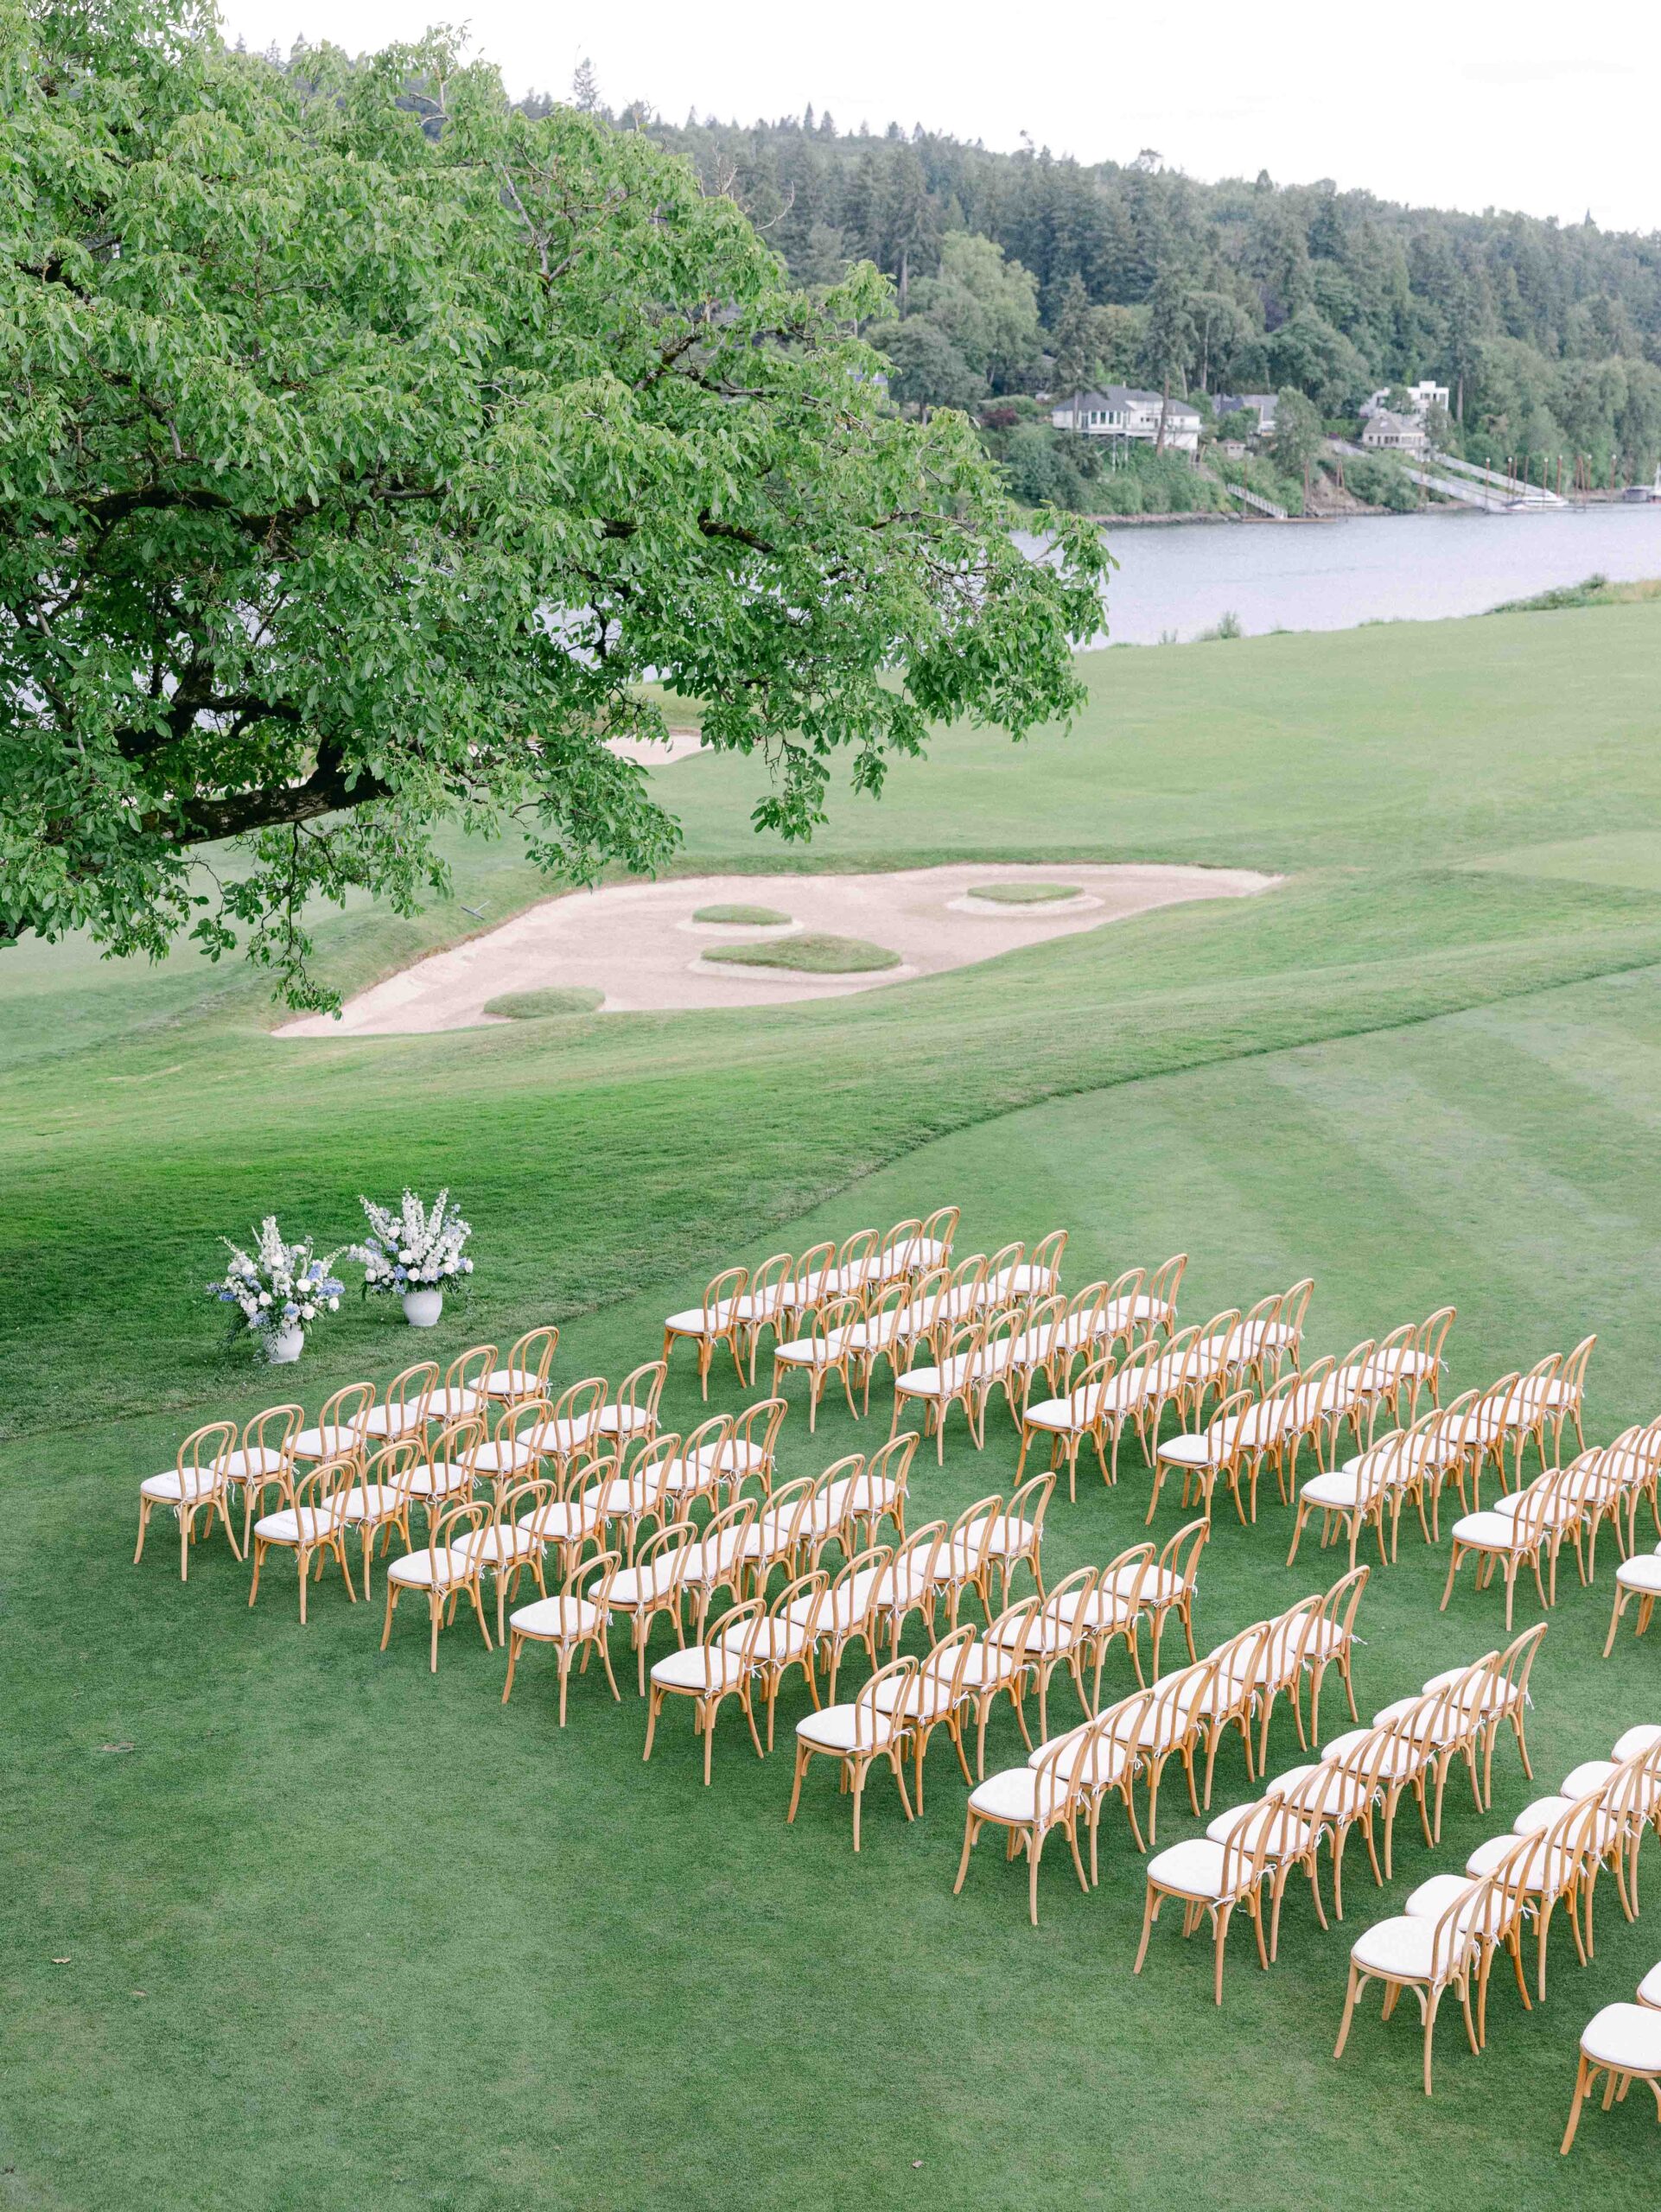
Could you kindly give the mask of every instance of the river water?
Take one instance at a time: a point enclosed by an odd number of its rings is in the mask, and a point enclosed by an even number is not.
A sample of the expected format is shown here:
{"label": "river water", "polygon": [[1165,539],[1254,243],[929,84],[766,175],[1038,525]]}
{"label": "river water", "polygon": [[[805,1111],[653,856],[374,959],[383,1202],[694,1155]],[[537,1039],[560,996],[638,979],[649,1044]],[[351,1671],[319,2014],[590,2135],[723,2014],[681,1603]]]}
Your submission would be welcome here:
{"label": "river water", "polygon": [[1249,635],[1272,630],[1343,629],[1372,620],[1422,620],[1479,613],[1501,601],[1580,582],[1596,571],[1618,581],[1661,576],[1661,504],[1544,511],[1518,515],[1468,512],[1351,518],[1308,524],[1182,524],[1108,528],[1109,542],[1120,565],[1109,585],[1109,639],[1112,643],[1155,644],[1169,632],[1186,641],[1231,612]]}

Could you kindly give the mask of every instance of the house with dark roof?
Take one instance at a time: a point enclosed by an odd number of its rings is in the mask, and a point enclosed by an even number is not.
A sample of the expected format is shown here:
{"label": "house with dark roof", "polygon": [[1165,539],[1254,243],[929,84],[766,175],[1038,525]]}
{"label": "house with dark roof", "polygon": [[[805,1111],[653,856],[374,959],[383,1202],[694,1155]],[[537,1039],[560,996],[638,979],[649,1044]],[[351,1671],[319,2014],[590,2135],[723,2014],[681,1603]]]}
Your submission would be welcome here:
{"label": "house with dark roof", "polygon": [[1052,404],[1052,426],[1088,435],[1153,444],[1158,442],[1161,414],[1164,417],[1164,445],[1168,448],[1193,453],[1198,449],[1200,419],[1198,410],[1174,395],[1168,400],[1159,393],[1114,385],[1101,390],[1082,391]]}

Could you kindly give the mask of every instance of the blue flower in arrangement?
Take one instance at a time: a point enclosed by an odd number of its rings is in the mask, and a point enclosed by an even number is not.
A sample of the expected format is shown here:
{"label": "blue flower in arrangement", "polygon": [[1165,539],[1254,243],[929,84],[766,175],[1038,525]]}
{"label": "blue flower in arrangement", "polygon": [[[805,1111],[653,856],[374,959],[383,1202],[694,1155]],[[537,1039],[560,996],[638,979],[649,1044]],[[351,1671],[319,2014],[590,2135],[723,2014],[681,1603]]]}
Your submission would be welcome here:
{"label": "blue flower in arrangement", "polygon": [[307,1328],[329,1313],[336,1312],[344,1286],[330,1274],[339,1250],[317,1258],[310,1236],[290,1243],[283,1236],[275,1216],[263,1219],[251,1255],[224,1239],[231,1256],[222,1281],[204,1286],[207,1296],[239,1309],[240,1319],[232,1322],[233,1336],[252,1336],[270,1357],[276,1357],[274,1340],[277,1332]]}
{"label": "blue flower in arrangement", "polygon": [[365,1197],[360,1200],[372,1235],[351,1249],[349,1255],[365,1268],[364,1293],[392,1294],[461,1287],[474,1268],[463,1250],[471,1235],[470,1226],[452,1205],[447,1187],[429,1205],[406,1187],[398,1209],[382,1206]]}

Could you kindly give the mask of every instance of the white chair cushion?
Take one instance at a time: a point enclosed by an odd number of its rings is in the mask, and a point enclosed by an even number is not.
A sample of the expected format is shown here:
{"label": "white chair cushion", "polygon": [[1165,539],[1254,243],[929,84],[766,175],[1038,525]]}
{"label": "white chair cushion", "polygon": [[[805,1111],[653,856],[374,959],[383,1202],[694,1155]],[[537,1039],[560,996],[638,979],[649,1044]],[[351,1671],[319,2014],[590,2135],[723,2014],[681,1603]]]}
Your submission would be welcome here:
{"label": "white chair cushion", "polygon": [[1554,1820],[1568,1810],[1575,1800],[1566,1794],[1560,1793],[1537,1799],[1521,1809],[1513,1820],[1511,1832],[1514,1837],[1534,1834],[1550,1826]]}
{"label": "white chair cushion", "polygon": [[721,1300],[712,1307],[689,1309],[667,1317],[665,1325],[666,1332],[689,1336],[717,1335],[748,1317],[738,1312],[735,1300]]}
{"label": "white chair cushion", "polygon": [[366,1434],[391,1440],[421,1426],[425,1417],[418,1403],[407,1406],[379,1406],[371,1408],[364,1418],[363,1427]]}
{"label": "white chair cushion", "polygon": [[671,1554],[666,1558],[661,1555],[647,1567],[621,1569],[613,1581],[612,1604],[620,1610],[632,1611],[661,1599],[670,1587],[679,1563],[679,1554]]}
{"label": "white chair cushion", "polygon": [[978,1641],[971,1645],[967,1654],[963,1680],[965,1690],[977,1692],[999,1686],[1011,1679],[1017,1669],[1014,1650],[1006,1646]]}
{"label": "white chair cushion", "polygon": [[[1422,1762],[1425,1751],[1403,1737],[1396,1737],[1382,1748],[1377,1770],[1381,1779],[1394,1780],[1411,1776]],[[1340,1764],[1362,1741],[1374,1732],[1370,1728],[1356,1728],[1333,1738],[1326,1746],[1325,1758],[1327,1764]]]}
{"label": "white chair cushion", "polygon": [[1612,1757],[1618,1762],[1621,1762],[1652,1747],[1657,1741],[1661,1739],[1661,1726],[1654,1724],[1640,1724],[1625,1732],[1616,1741],[1612,1749]]}
{"label": "white chair cushion", "polygon": [[1411,1713],[1415,1715],[1411,1732],[1416,1740],[1433,1740],[1439,1745],[1458,1741],[1471,1727],[1471,1717],[1466,1709],[1450,1700],[1446,1706],[1422,1707],[1422,1696],[1397,1699],[1375,1713],[1372,1725],[1378,1726],[1400,1721]]}
{"label": "white chair cushion", "polygon": [[768,1463],[768,1454],[759,1446],[745,1439],[735,1438],[729,1441],[700,1446],[690,1455],[695,1461],[706,1467],[719,1465],[723,1478],[739,1480],[766,1467]]}
{"label": "white chair cushion", "polygon": [[559,1641],[592,1633],[599,1623],[598,1608],[587,1599],[556,1594],[513,1611],[509,1616],[510,1628],[532,1639]]}
{"label": "white chair cushion", "polygon": [[483,1387],[485,1394],[493,1397],[518,1398],[538,1395],[544,1386],[544,1378],[533,1370],[506,1367],[492,1371],[487,1377]]}
{"label": "white chair cushion", "polygon": [[360,1439],[357,1430],[352,1427],[333,1424],[304,1429],[296,1439],[294,1447],[295,1457],[313,1460],[351,1455],[359,1449]]}
{"label": "white chair cushion", "polygon": [[1639,2001],[1647,2006],[1661,2010],[1661,1964],[1658,1964],[1646,1974],[1639,1986],[1638,1994]]}
{"label": "white chair cushion", "polygon": [[440,1423],[465,1417],[480,1410],[486,1402],[478,1390],[462,1388],[441,1388],[434,1392],[429,1404],[429,1418]]}
{"label": "white chair cushion", "polygon": [[821,1497],[840,1517],[850,1518],[867,1516],[880,1518],[890,1512],[900,1499],[898,1484],[886,1478],[863,1475],[832,1484]]}
{"label": "white chair cushion", "polygon": [[991,1516],[990,1529],[983,1520],[971,1523],[970,1534],[973,1541],[984,1543],[989,1555],[997,1557],[1013,1556],[1029,1548],[1036,1540],[1038,1532],[1034,1524],[1023,1517],[1003,1514]]}
{"label": "white chair cushion", "polygon": [[215,1477],[211,1470],[188,1471],[182,1478],[176,1468],[147,1478],[140,1484],[141,1496],[152,1500],[168,1503],[178,1503],[186,1498],[194,1501],[212,1495],[215,1486]]}
{"label": "white chair cushion", "polygon": [[1584,1796],[1607,1782],[1617,1771],[1617,1763],[1612,1760],[1596,1760],[1581,1763],[1565,1777],[1560,1793],[1570,1801]]}
{"label": "white chair cushion", "polygon": [[1417,1886],[1408,1897],[1403,1908],[1406,1916],[1434,1922],[1470,1888],[1470,1878],[1465,1875],[1446,1872],[1430,1877]]}
{"label": "white chair cushion", "polygon": [[1583,1511],[1583,1500],[1561,1489],[1543,1504],[1531,1484],[1525,1491],[1504,1494],[1494,1500],[1492,1510],[1501,1517],[1514,1522],[1526,1511],[1532,1522],[1537,1515],[1543,1526],[1549,1529],[1569,1526]]}
{"label": "white chair cushion", "polygon": [[967,1374],[968,1363],[966,1357],[960,1355],[939,1366],[926,1366],[907,1370],[897,1381],[896,1389],[901,1394],[927,1398],[949,1397],[961,1388]]}
{"label": "white chair cushion", "polygon": [[463,1533],[457,1537],[455,1548],[459,1553],[479,1560],[485,1567],[494,1567],[499,1562],[512,1563],[529,1559],[542,1548],[538,1541],[519,1526],[495,1526]]}
{"label": "white chair cushion", "polygon": [[601,1518],[631,1517],[643,1515],[652,1510],[656,1501],[657,1483],[639,1478],[611,1479],[590,1486],[582,1493],[582,1505]]}
{"label": "white chair cushion", "polygon": [[1452,1533],[1454,1542],[1479,1548],[1505,1552],[1521,1548],[1526,1541],[1526,1531],[1520,1531],[1510,1519],[1497,1512],[1486,1510],[1461,1516],[1454,1523]]}
{"label": "white chair cushion", "polygon": [[1238,1805],[1217,1815],[1208,1824],[1206,1832],[1206,1840],[1219,1846],[1225,1843],[1237,1827],[1249,1820],[1259,1811],[1263,1801],[1256,1801],[1245,1804]]}
{"label": "white chair cushion", "polygon": [[282,1452],[268,1449],[256,1447],[247,1450],[239,1449],[227,1455],[225,1464],[226,1479],[236,1484],[277,1475],[282,1470],[284,1463]]}
{"label": "white chair cushion", "polygon": [[[780,1666],[798,1659],[808,1646],[808,1632],[804,1622],[773,1617],[754,1629],[753,1650],[758,1665]],[[722,1633],[717,1640],[727,1649],[737,1650],[752,1637],[752,1624],[747,1622]]]}
{"label": "white chair cushion", "polygon": [[983,1556],[980,1545],[961,1535],[940,1545],[926,1575],[926,1584],[947,1585],[965,1580],[980,1569]]}
{"label": "white chair cushion", "polygon": [[701,1452],[690,1458],[678,1458],[665,1464],[662,1471],[665,1491],[670,1496],[678,1497],[697,1493],[710,1486],[715,1479],[713,1457],[706,1461]]}
{"label": "white chair cushion", "polygon": [[310,1506],[285,1510],[262,1517],[255,1522],[254,1535],[263,1541],[282,1544],[296,1545],[303,1539],[308,1544],[331,1532],[334,1524],[330,1516]]}
{"label": "white chair cushion", "polygon": [[598,1416],[586,1414],[575,1421],[563,1419],[544,1422],[526,1433],[525,1439],[538,1452],[562,1455],[577,1449],[596,1431]]}
{"label": "white chair cushion", "polygon": [[1352,1946],[1352,1960],[1365,1968],[1401,1978],[1428,1979],[1435,1963],[1444,1970],[1456,1961],[1457,1947],[1444,1941],[1438,1958],[1435,1942],[1438,1922],[1421,1916],[1403,1914],[1387,1918],[1365,1931]]}
{"label": "white chair cushion", "polygon": [[695,1645],[672,1652],[653,1664],[651,1669],[652,1682],[664,1688],[697,1694],[710,1694],[734,1689],[744,1680],[746,1672],[736,1648],[718,1643],[712,1645]]}
{"label": "white chair cushion", "polygon": [[[1575,1869],[1578,1854],[1570,1849],[1547,1848],[1543,1832],[1537,1832],[1532,1850],[1519,1858],[1516,1876],[1517,1887],[1531,1893],[1541,1890],[1543,1881],[1555,1893],[1564,1889]],[[1466,1862],[1466,1872],[1474,1879],[1492,1872],[1524,1840],[1513,1833],[1489,1839],[1473,1852]]]}
{"label": "white chair cushion", "polygon": [[1131,1567],[1117,1569],[1103,1586],[1126,1595],[1137,1590],[1139,1577],[1141,1601],[1144,1607],[1173,1602],[1181,1595],[1184,1586],[1182,1578],[1166,1569],[1152,1567],[1142,1568]]}
{"label": "white chair cushion", "polygon": [[830,1707],[805,1716],[797,1726],[797,1736],[824,1750],[843,1752],[856,1749],[856,1721],[858,1725],[858,1748],[862,1751],[886,1750],[900,1727],[893,1715],[874,1712],[869,1705],[859,1712],[852,1703]]}
{"label": "white chair cushion", "polygon": [[608,1405],[600,1409],[595,1426],[600,1433],[617,1435],[632,1433],[652,1427],[653,1417],[642,1408],[632,1406]]}
{"label": "white chair cushion", "polygon": [[402,1509],[403,1500],[399,1492],[390,1485],[360,1484],[351,1491],[345,1507],[345,1518],[353,1524],[367,1520],[377,1521],[396,1514]]}
{"label": "white chair cushion", "polygon": [[[1050,1398],[1026,1407],[1021,1416],[1023,1425],[1029,1427],[1065,1432],[1078,1427],[1088,1427],[1093,1416],[1093,1408],[1083,1408],[1082,1402],[1085,1394],[1080,1392],[1066,1398]],[[1081,1409],[1075,1414],[1075,1401],[1079,1402]]]}
{"label": "white chair cushion", "polygon": [[517,1471],[534,1464],[538,1455],[533,1447],[522,1441],[504,1440],[486,1444],[477,1452],[475,1464],[480,1473],[488,1474]]}
{"label": "white chair cushion", "polygon": [[907,1724],[932,1726],[945,1719],[955,1704],[950,1679],[938,1672],[929,1672],[926,1666],[915,1675],[906,1678],[894,1678],[880,1685],[873,1697],[880,1711],[888,1713],[901,1713]]}
{"label": "white chair cushion", "polygon": [[544,1541],[564,1543],[591,1533],[599,1526],[599,1516],[576,1501],[550,1500],[520,1516],[518,1527]]}
{"label": "white chair cushion", "polygon": [[[1188,1839],[1157,1853],[1148,1864],[1149,1881],[1181,1895],[1210,1900],[1221,1896],[1225,1847],[1208,1836]],[[1244,1855],[1238,1855],[1233,1862],[1244,1878],[1250,1859]]]}
{"label": "white chair cushion", "polygon": [[1661,1593],[1661,1555],[1652,1553],[1634,1555],[1618,1563],[1616,1569],[1616,1580],[1624,1587],[1646,1594]]}
{"label": "white chair cushion", "polygon": [[1581,2050],[1596,2063],[1624,2071],[1647,2075],[1661,2073],[1661,2014],[1647,2006],[1620,2002],[1606,2005],[1589,2020],[1581,2037]]}
{"label": "white chair cushion", "polygon": [[438,1462],[416,1467],[409,1478],[411,1495],[422,1497],[444,1497],[470,1487],[472,1478],[470,1469],[455,1463]]}
{"label": "white chair cushion", "polygon": [[1214,1440],[1209,1433],[1178,1434],[1158,1446],[1157,1458],[1181,1465],[1204,1467],[1218,1463],[1225,1455],[1226,1446],[1220,1438]]}
{"label": "white chair cushion", "polygon": [[1301,1497],[1312,1505],[1333,1510],[1352,1510],[1370,1500],[1380,1486],[1377,1471],[1362,1470],[1359,1474],[1341,1470],[1317,1476],[1301,1485]]}
{"label": "white chair cushion", "polygon": [[451,1582],[465,1580],[473,1571],[465,1554],[442,1547],[435,1554],[423,1548],[389,1562],[387,1578],[402,1585],[446,1586]]}
{"label": "white chair cushion", "polygon": [[897,1309],[890,1309],[849,1326],[842,1334],[846,1349],[859,1353],[888,1349],[900,1333],[901,1314]]}
{"label": "white chair cushion", "polygon": [[1073,1625],[1081,1635],[1092,1635],[1124,1626],[1133,1616],[1129,1600],[1099,1586],[1092,1590],[1076,1590],[1061,1593],[1054,1601],[1055,1617]]}
{"label": "white chair cushion", "polygon": [[973,1813],[1012,1824],[1053,1819],[1065,1806],[1068,1794],[1067,1785],[1058,1778],[1041,1777],[1032,1766],[1025,1765],[996,1773],[977,1785],[968,1801]]}

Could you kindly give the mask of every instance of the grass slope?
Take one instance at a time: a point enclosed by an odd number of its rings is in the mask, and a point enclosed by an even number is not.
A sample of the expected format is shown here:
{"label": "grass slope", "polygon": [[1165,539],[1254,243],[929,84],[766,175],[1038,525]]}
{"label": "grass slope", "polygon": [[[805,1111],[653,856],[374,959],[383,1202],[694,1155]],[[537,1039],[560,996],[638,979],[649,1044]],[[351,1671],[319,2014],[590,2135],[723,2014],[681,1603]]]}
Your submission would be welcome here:
{"label": "grass slope", "polygon": [[[1410,2006],[1331,2063],[1347,1938],[1636,1720],[1661,1717],[1649,1642],[1598,1658],[1611,1587],[1565,1585],[1536,1679],[1536,1789],[1503,1753],[1492,1815],[1450,1787],[1443,1844],[1427,1853],[1405,1815],[1385,1897],[1354,1868],[1346,1924],[1323,1936],[1295,1888],[1270,1977],[1233,1942],[1225,2010],[1210,2006],[1208,1949],[1161,1923],[1142,1979],[1132,1980],[1141,1866],[1111,1814],[1098,1893],[1047,1859],[1038,1932],[993,1841],[951,1899],[964,1793],[943,1744],[931,1755],[926,1818],[908,1829],[879,1783],[857,1862],[833,1781],[813,1776],[796,1828],[784,1827],[793,1692],[767,1764],[728,1715],[706,1794],[687,1716],[671,1712],[644,1767],[640,1708],[585,1678],[563,1737],[534,1659],[503,1709],[500,1664],[458,1625],[430,1679],[415,1621],[379,1656],[375,1620],[325,1582],[303,1635],[280,1565],[250,1613],[245,1574],[212,1543],[181,1589],[160,1535],[140,1570],[128,1565],[137,1479],[167,1461],[190,1414],[262,1403],[271,1379],[227,1363],[188,1286],[213,1268],[215,1236],[272,1205],[332,1241],[353,1230],[356,1192],[451,1179],[480,1230],[479,1298],[430,1339],[352,1303],[297,1376],[309,1408],[334,1382],[563,1313],[558,1378],[630,1365],[716,1262],[963,1199],[964,1250],[1069,1224],[1068,1281],[1188,1248],[1193,1318],[1314,1272],[1313,1348],[1332,1351],[1451,1297],[1456,1388],[1598,1331],[1589,1433],[1651,1413],[1660,1197],[1653,1174],[1661,1068],[1661,780],[1645,703],[1661,609],[1626,606],[1517,620],[1096,658],[1087,725],[1014,758],[1001,740],[951,732],[878,810],[841,815],[817,860],[1181,856],[1286,868],[1295,880],[1262,899],[1170,910],[887,993],[781,1011],[533,1023],[436,1039],[278,1044],[255,985],[183,957],[155,976],[100,969],[74,947],[0,968],[4,1307],[9,1541],[0,1578],[9,1779],[0,2201],[67,2209],[216,2205],[792,2203],[1348,2205],[1355,2180],[1407,2208],[1649,2203],[1653,2122],[1639,2101],[1588,2119],[1568,2169],[1555,2156],[1580,2024],[1661,1953],[1652,1911],[1630,1929],[1601,1889],[1596,1961],[1583,1972],[1556,1929],[1548,2001],[1527,2017],[1496,1976],[1487,2053],[1473,2060],[1445,2020],[1433,2104],[1419,2095]],[[1412,1535],[1367,1595],[1359,1675],[1364,1712],[1501,1639],[1497,1592],[1436,1603],[1447,1559]],[[1201,1579],[1200,1635],[1216,1638],[1337,1573],[1317,1550],[1288,1571],[1281,1508],[1249,1532],[1222,1518]],[[1148,1488],[1132,1451],[1117,1496],[1090,1478],[1046,1543],[1052,1576],[1139,1536]],[[688,821],[688,866],[741,855],[744,765],[696,760],[660,772]],[[480,923],[451,907],[411,926],[357,912],[323,925],[334,972],[358,981]],[[1011,1431],[996,1414],[987,1449],[919,1461],[914,1522],[1009,1484]],[[459,855],[458,899],[500,918],[536,889],[510,848]],[[887,1424],[873,1422],[786,1423],[784,1472],[813,1471]],[[664,1408],[682,1427],[702,1410],[684,1358]],[[1234,1750],[1219,1759],[1219,1804],[1248,1792]],[[1161,1840],[1196,1832],[1167,1789]],[[991,1763],[1022,1755],[1000,1719]]]}

